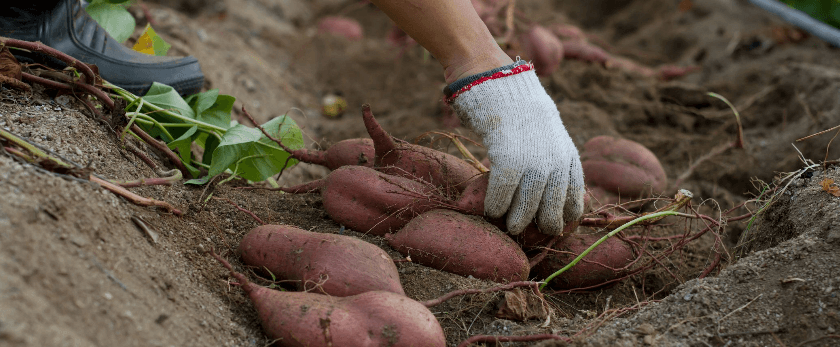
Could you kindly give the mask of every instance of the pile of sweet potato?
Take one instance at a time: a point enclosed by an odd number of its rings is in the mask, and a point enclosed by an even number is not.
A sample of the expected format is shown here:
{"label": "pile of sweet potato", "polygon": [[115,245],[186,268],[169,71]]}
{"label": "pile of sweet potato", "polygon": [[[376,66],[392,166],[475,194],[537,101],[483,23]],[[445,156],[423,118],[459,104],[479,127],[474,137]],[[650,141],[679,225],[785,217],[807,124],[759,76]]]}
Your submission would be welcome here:
{"label": "pile of sweet potato", "polygon": [[[325,178],[297,186],[280,189],[288,193],[319,193],[323,199],[324,209],[333,220],[352,230],[384,237],[393,248],[421,264],[454,273],[499,282],[522,281],[534,276],[540,276],[563,263],[564,255],[581,252],[580,237],[565,235],[558,238],[541,234],[534,223],[517,235],[507,235],[503,221],[483,219],[484,200],[489,177],[473,165],[458,157],[423,146],[407,143],[393,138],[378,125],[368,105],[363,105],[363,119],[372,141],[368,142],[360,139],[341,141],[323,152],[300,150],[291,152],[296,159],[326,166],[334,170]],[[592,192],[588,203],[593,206],[603,203],[618,203],[620,198],[638,198],[662,191],[666,182],[665,173],[655,156],[644,147],[631,141],[601,136],[588,142],[582,155],[587,184]],[[586,281],[576,279],[572,271],[553,284],[557,287],[589,286],[621,276],[622,271],[615,271],[634,258],[631,250],[619,240],[609,240],[595,252],[604,252],[606,261],[588,261],[578,265],[578,272],[590,275]],[[529,256],[542,250],[551,241],[556,241],[546,261],[537,263],[539,269],[530,269]]]}
{"label": "pile of sweet potato", "polygon": [[[543,279],[567,264],[597,240],[599,236],[571,233],[555,237],[541,234],[534,223],[517,235],[505,234],[503,220],[487,220],[482,215],[488,176],[471,163],[446,153],[394,139],[378,125],[368,105],[363,105],[363,119],[371,139],[352,139],[339,142],[325,151],[285,149],[296,159],[325,166],[333,170],[326,178],[281,190],[288,193],[320,193],[324,208],[332,219],[350,229],[383,237],[394,249],[421,264],[452,273],[503,283],[527,280],[530,276]],[[267,277],[283,283],[292,283],[296,292],[275,290],[252,284],[220,257],[216,256],[229,270],[256,307],[265,332],[281,345],[342,346],[382,345],[409,346],[418,341],[431,346],[445,346],[445,339],[440,325],[426,306],[405,296],[394,262],[383,249],[354,237],[310,232],[288,225],[264,225],[251,230],[241,241],[238,252],[244,263]],[[665,175],[655,156],[642,146],[626,140],[598,136],[586,145],[582,155],[587,184],[601,194],[590,200],[643,196],[664,188]],[[621,276],[634,258],[633,251],[619,239],[611,238],[586,256],[583,261],[551,282],[555,288],[591,288]]]}

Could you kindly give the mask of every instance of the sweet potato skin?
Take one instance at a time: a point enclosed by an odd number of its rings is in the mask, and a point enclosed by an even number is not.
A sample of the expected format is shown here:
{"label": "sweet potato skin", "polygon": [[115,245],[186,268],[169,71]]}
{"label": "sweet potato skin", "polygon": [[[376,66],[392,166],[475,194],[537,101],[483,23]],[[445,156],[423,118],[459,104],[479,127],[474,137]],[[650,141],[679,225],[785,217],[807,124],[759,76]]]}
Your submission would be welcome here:
{"label": "sweet potato skin", "polygon": [[332,172],[326,179],[326,184],[321,190],[325,210],[333,220],[356,231],[381,236],[389,232],[396,232],[415,216],[440,206],[436,189],[428,184],[401,177],[388,175],[371,168],[356,166],[344,166]]}
{"label": "sweet potato skin", "polygon": [[363,29],[359,22],[350,18],[338,16],[327,16],[318,21],[318,33],[325,33],[343,37],[349,40],[358,40],[364,37]]}
{"label": "sweet potato skin", "polygon": [[559,66],[563,59],[564,55],[564,48],[563,44],[550,30],[538,25],[534,25],[529,31],[520,37],[523,52],[527,57],[531,59],[536,69],[536,73],[541,76],[551,75]]}
{"label": "sweet potato skin", "polygon": [[280,280],[298,280],[298,289],[340,297],[355,295],[369,291],[388,291],[399,294],[404,294],[396,267],[391,258],[381,248],[356,238],[348,236],[311,232],[289,225],[264,225],[253,229],[241,241],[238,251],[245,264],[269,271]]}
{"label": "sweet potato skin", "polygon": [[[633,252],[627,244],[615,237],[608,239],[592,251],[573,267],[551,281],[548,286],[557,289],[564,289],[585,288],[599,285],[621,276],[625,271],[616,271],[628,264],[634,259]],[[546,278],[569,263],[582,252],[597,241],[603,235],[595,234],[569,234],[560,239],[552,248],[555,252],[549,252],[547,257],[535,265],[531,272],[531,276],[538,278]]]}
{"label": "sweet potato skin", "polygon": [[373,167],[375,156],[372,139],[357,138],[355,139],[349,139],[340,141],[329,147],[324,154],[325,166],[332,170],[345,165],[353,165]]}
{"label": "sweet potato skin", "polygon": [[433,314],[423,305],[402,295],[389,292],[372,291],[344,298],[301,292],[282,292],[252,285],[253,289],[247,294],[255,306],[263,328],[267,336],[281,346],[304,346],[308,347],[329,346],[427,346],[434,347],[446,345],[443,331]]}
{"label": "sweet potato skin", "polygon": [[375,119],[369,105],[365,104],[363,108],[363,118],[367,131],[374,143],[375,157],[375,167],[380,171],[390,175],[399,176],[426,182],[440,188],[443,196],[452,199],[458,196],[472,178],[477,176],[481,173],[474,167],[458,157],[430,148],[394,140],[379,124]]}
{"label": "sweet potato skin", "polygon": [[599,136],[588,140],[581,155],[581,160],[587,186],[597,186],[609,192],[629,198],[647,197],[650,193],[660,193],[667,187],[667,177],[661,164],[655,155],[649,150],[640,144],[629,140],[606,136]]}
{"label": "sweet potato skin", "polygon": [[445,346],[445,337],[441,327],[432,313],[422,304],[403,295],[385,291],[371,291],[348,297],[339,297],[303,292],[277,291],[253,284],[243,275],[235,271],[227,261],[211,251],[212,255],[228,270],[254,305],[265,333],[276,345],[317,347],[322,346],[397,346],[428,346],[432,347]]}
{"label": "sweet potato skin", "polygon": [[477,278],[505,283],[527,279],[529,268],[528,258],[515,242],[493,225],[478,217],[469,216],[450,210],[437,209],[425,213],[413,219],[401,230],[395,234],[386,235],[386,239],[393,248],[405,255],[410,255],[414,261],[427,266],[465,276],[471,275]]}

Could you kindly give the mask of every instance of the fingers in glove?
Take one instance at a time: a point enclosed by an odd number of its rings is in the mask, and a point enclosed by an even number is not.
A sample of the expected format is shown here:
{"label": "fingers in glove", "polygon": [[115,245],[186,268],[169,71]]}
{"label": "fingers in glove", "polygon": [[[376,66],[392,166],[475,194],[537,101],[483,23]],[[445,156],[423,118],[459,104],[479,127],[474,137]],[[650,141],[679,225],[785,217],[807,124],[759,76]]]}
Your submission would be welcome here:
{"label": "fingers in glove", "polygon": [[522,177],[520,184],[513,197],[507,219],[507,230],[509,234],[514,235],[521,233],[534,218],[538,210],[548,178],[548,173],[537,170],[528,170]]}
{"label": "fingers in glove", "polygon": [[551,173],[543,193],[542,202],[537,216],[538,225],[542,233],[550,235],[559,235],[563,230],[565,222],[564,208],[565,208],[568,195],[568,190],[571,177],[568,169],[562,168]]}
{"label": "fingers in glove", "polygon": [[496,165],[490,172],[489,181],[485,201],[485,215],[490,218],[500,218],[507,212],[517,188],[518,188],[522,174],[517,170]]}
{"label": "fingers in glove", "polygon": [[564,209],[564,220],[568,222],[577,221],[583,215],[584,207],[585,185],[581,162],[578,160],[573,160],[572,163],[570,181],[568,185],[568,189]]}

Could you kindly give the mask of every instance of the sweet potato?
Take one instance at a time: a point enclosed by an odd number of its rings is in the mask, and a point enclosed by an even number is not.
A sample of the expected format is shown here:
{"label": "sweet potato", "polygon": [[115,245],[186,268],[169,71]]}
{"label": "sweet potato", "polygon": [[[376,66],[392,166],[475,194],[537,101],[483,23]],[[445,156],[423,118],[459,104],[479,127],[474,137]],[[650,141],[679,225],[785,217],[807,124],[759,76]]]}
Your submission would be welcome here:
{"label": "sweet potato", "polygon": [[324,151],[303,149],[297,150],[292,150],[284,147],[284,150],[290,153],[291,157],[302,162],[321,165],[333,170],[346,165],[353,165],[373,167],[375,155],[373,145],[373,141],[369,139],[359,138],[344,140],[337,142]]}
{"label": "sweet potato", "polygon": [[544,27],[535,24],[528,32],[520,36],[520,43],[522,47],[522,51],[526,58],[531,59],[536,69],[536,73],[541,76],[549,75],[557,69],[563,58],[564,54],[563,44],[552,32]]}
{"label": "sweet potato", "polygon": [[318,32],[340,36],[350,40],[358,40],[364,37],[363,29],[360,24],[355,20],[349,18],[338,16],[327,16],[319,20],[318,25]]}
{"label": "sweet potato", "polygon": [[426,147],[395,141],[375,120],[369,105],[365,104],[363,108],[363,117],[365,125],[370,136],[373,140],[375,152],[375,167],[384,173],[428,182],[438,187],[442,188],[444,196],[451,198],[455,197],[465,188],[468,181],[472,178],[477,176],[481,173],[474,167],[458,157]]}
{"label": "sweet potato", "polygon": [[[548,285],[556,289],[567,289],[592,287],[620,277],[625,271],[620,269],[630,263],[634,258],[633,252],[627,244],[617,238],[613,237],[608,239],[584,257],[580,262],[551,281]],[[557,241],[545,259],[535,265],[531,272],[531,276],[542,279],[546,278],[569,263],[582,252],[597,241],[603,235],[583,234],[570,234]]]}
{"label": "sweet potato", "polygon": [[664,65],[657,68],[648,67],[626,58],[613,55],[598,47],[584,39],[562,40],[565,58],[573,59],[597,63],[601,64],[608,68],[613,68],[648,77],[655,77],[662,80],[669,80],[681,77],[688,74],[700,70],[699,66],[689,66],[683,67],[671,65]]}
{"label": "sweet potato", "polygon": [[326,212],[335,221],[357,231],[382,236],[389,232],[396,232],[417,215],[435,208],[443,207],[448,204],[439,194],[438,190],[430,184],[380,172],[371,168],[359,166],[343,166],[331,172],[326,178],[293,187],[281,188],[284,192],[295,193],[320,192]]}
{"label": "sweet potato", "polygon": [[245,276],[234,271],[224,259],[215,256],[230,272],[255,306],[260,321],[264,331],[270,340],[274,340],[279,346],[307,346],[311,347],[326,346],[445,346],[445,336],[435,316],[423,305],[402,295],[384,291],[372,291],[348,297],[335,297],[311,293],[280,291],[273,290],[250,283]]}
{"label": "sweet potato", "polygon": [[584,146],[581,156],[581,160],[587,186],[597,186],[608,192],[620,195],[623,198],[638,198],[660,193],[667,187],[667,177],[663,168],[655,155],[649,150],[640,144],[629,140],[606,136],[599,136],[589,140]]}
{"label": "sweet potato", "polygon": [[415,262],[441,270],[465,276],[471,275],[477,278],[500,282],[520,281],[527,279],[529,268],[528,259],[519,246],[499,229],[479,217],[469,216],[450,210],[437,209],[427,212],[413,219],[397,233],[386,235],[386,239],[391,246],[404,255],[410,255]]}
{"label": "sweet potato", "polygon": [[298,281],[298,290],[302,290],[342,297],[378,290],[404,294],[396,267],[388,254],[379,247],[356,238],[347,236],[312,232],[288,225],[264,225],[253,229],[241,241],[238,250],[245,264],[267,270],[279,280],[289,280]]}

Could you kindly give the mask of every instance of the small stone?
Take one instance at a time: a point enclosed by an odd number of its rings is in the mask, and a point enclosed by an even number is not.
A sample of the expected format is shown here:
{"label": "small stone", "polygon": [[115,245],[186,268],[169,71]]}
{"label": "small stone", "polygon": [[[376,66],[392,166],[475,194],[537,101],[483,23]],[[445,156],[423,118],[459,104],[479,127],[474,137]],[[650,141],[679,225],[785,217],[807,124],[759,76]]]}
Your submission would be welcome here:
{"label": "small stone", "polygon": [[198,29],[196,32],[196,33],[198,37],[199,41],[203,42],[207,42],[209,40],[209,36],[206,31],[202,29]]}
{"label": "small stone", "polygon": [[243,83],[244,86],[248,91],[253,92],[255,89],[256,91],[256,85],[254,81],[250,79],[244,79],[242,83]]}
{"label": "small stone", "polygon": [[85,237],[81,235],[74,235],[70,237],[70,242],[79,247],[83,247],[89,244],[89,240]]}
{"label": "small stone", "polygon": [[651,324],[647,323],[643,323],[637,327],[637,330],[642,333],[646,335],[652,335],[656,333],[655,329]]}
{"label": "small stone", "polygon": [[82,156],[83,154],[83,153],[79,147],[77,147],[76,146],[75,151],[78,156]]}
{"label": "small stone", "polygon": [[840,243],[840,232],[840,228],[835,228],[828,233],[826,241],[829,243]]}
{"label": "small stone", "polygon": [[653,335],[646,335],[645,337],[644,335],[643,341],[645,345],[653,345],[654,343],[654,339]]}
{"label": "small stone", "polygon": [[166,321],[169,317],[169,315],[165,314],[161,314],[155,319],[155,323],[160,324],[161,324]]}
{"label": "small stone", "polygon": [[69,96],[67,95],[62,95],[55,98],[56,102],[61,105],[66,107],[67,106],[68,106],[71,100]]}
{"label": "small stone", "polygon": [[114,297],[113,296],[111,293],[107,292],[106,291],[103,295],[103,296],[106,300],[110,300]]}

